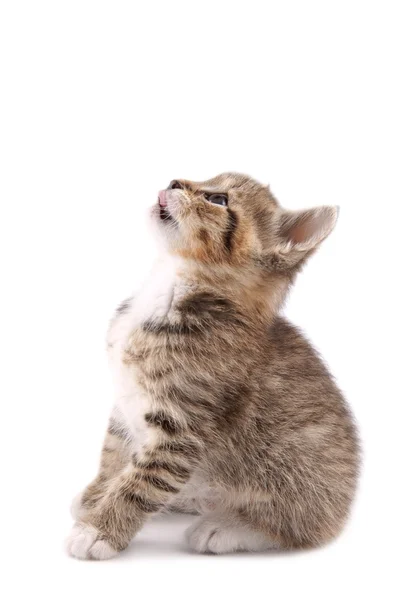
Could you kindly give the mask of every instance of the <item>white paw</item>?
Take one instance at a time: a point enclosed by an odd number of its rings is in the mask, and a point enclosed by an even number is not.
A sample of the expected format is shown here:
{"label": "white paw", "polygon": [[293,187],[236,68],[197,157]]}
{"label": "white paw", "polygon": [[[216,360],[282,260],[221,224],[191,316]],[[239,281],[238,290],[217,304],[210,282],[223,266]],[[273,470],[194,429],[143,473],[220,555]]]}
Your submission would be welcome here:
{"label": "white paw", "polygon": [[83,491],[76,495],[72,501],[70,508],[70,512],[74,520],[78,520],[79,516],[82,512],[82,508],[81,504],[82,504]]}
{"label": "white paw", "polygon": [[70,555],[80,559],[96,559],[100,560],[109,559],[115,556],[118,553],[104,540],[99,539],[99,531],[93,527],[77,523],[73,528],[66,542],[66,547],[67,551]]}
{"label": "white paw", "polygon": [[233,520],[209,516],[205,516],[195,521],[187,531],[187,538],[189,546],[194,550],[203,553],[208,552],[219,554],[233,552],[241,550],[252,551],[261,551],[277,547],[263,534],[253,530],[242,524],[235,524]]}

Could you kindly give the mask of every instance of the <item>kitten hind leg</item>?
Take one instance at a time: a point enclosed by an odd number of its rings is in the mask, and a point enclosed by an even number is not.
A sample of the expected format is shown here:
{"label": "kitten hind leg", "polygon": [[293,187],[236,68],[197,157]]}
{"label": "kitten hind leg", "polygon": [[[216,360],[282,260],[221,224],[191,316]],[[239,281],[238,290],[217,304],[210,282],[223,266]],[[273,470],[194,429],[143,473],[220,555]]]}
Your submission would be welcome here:
{"label": "kitten hind leg", "polygon": [[233,514],[226,514],[219,512],[211,512],[196,520],[189,528],[186,533],[188,544],[194,550],[201,553],[213,553],[218,554],[229,553],[239,551],[262,551],[279,548],[279,544],[263,532],[257,530],[241,520],[240,516]]}

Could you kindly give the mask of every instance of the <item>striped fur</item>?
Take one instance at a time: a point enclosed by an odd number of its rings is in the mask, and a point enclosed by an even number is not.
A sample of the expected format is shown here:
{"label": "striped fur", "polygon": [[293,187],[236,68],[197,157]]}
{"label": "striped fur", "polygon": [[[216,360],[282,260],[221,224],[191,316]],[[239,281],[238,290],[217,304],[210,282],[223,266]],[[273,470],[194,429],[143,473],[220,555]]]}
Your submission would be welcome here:
{"label": "striped fur", "polygon": [[[279,316],[280,307],[298,270],[334,227],[337,209],[327,207],[295,213],[282,210],[268,188],[245,176],[229,173],[201,183],[182,180],[162,194],[162,206],[156,205],[152,212],[153,226],[163,245],[163,257],[142,292],[120,305],[110,327],[108,345],[116,387],[116,401],[105,441],[98,477],[84,492],[69,545],[70,553],[81,558],[105,558],[126,547],[150,515],[169,507],[203,514],[188,533],[189,544],[198,551],[226,552],[240,549],[259,550],[271,547],[291,548],[319,546],[337,535],[345,523],[354,493],[358,467],[358,443],[354,424],[347,405],[322,361],[299,331]],[[212,193],[227,193],[229,206],[213,205],[208,199]]]}

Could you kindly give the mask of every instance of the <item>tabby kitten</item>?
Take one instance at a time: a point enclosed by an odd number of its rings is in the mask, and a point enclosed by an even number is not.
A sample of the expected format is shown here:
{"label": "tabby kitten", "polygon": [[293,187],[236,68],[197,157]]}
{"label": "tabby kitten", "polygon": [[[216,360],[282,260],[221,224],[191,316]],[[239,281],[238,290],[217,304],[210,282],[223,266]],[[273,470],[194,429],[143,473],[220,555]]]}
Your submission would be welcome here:
{"label": "tabby kitten", "polygon": [[150,218],[162,245],[161,257],[140,293],[124,302],[115,313],[108,334],[108,349],[117,391],[97,477],[74,503],[75,524],[66,545],[71,555],[83,559],[108,559],[124,549],[150,516],[168,508],[201,514],[187,532],[188,546],[199,552],[225,553],[239,550],[260,551],[271,548],[307,548],[326,543],[339,533],[347,518],[356,485],[358,465],[357,435],[349,409],[322,361],[302,334],[278,313],[296,273],[334,227],[338,209],[329,206],[293,213],[282,209],[268,188],[246,176],[228,173],[200,183],[175,179],[159,196]]}

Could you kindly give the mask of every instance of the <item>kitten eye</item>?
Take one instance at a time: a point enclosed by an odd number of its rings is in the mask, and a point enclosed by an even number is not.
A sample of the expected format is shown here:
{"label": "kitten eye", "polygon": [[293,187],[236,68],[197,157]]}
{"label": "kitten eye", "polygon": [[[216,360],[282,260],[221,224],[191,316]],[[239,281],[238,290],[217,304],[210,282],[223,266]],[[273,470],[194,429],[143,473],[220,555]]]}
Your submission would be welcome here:
{"label": "kitten eye", "polygon": [[226,194],[206,194],[205,196],[207,201],[216,204],[223,206],[227,206],[228,202],[228,198]]}

